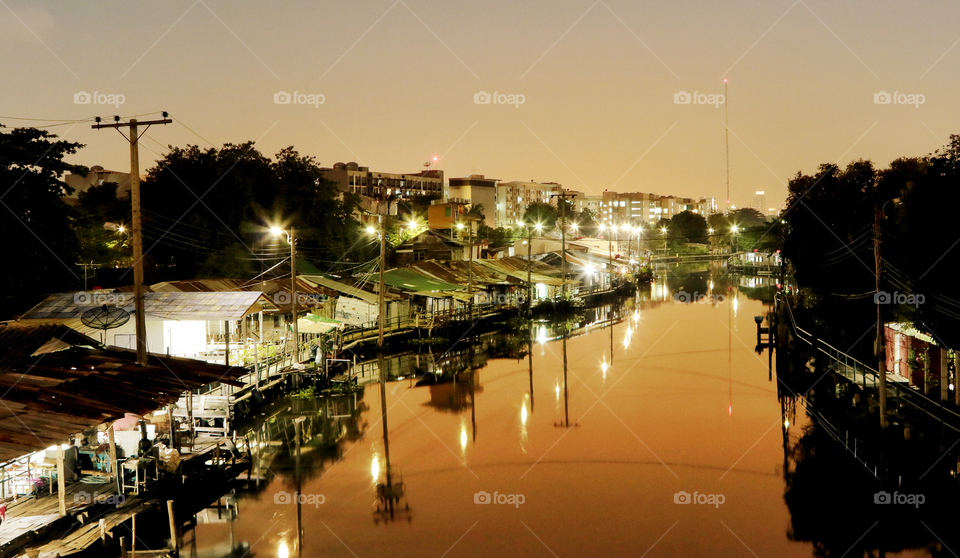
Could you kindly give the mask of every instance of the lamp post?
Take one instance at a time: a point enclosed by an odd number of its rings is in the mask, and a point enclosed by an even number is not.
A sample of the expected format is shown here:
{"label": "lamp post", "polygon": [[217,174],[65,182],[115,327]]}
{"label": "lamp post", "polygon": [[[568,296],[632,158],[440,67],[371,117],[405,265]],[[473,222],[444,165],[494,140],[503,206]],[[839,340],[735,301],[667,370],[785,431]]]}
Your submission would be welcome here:
{"label": "lamp post", "polygon": [[[532,229],[529,223],[526,224],[528,235],[528,239],[527,244],[528,248],[527,261],[527,275],[528,297],[527,302],[529,311],[528,314],[532,314],[533,293],[532,278]],[[542,230],[542,223],[538,223],[534,226],[539,234]]]}
{"label": "lamp post", "polygon": [[[384,274],[385,268],[386,238],[385,231],[383,227],[383,215],[378,215],[380,242],[380,256],[378,302],[378,333],[377,348],[383,432],[384,451],[387,492],[391,495],[388,499],[388,506],[392,517],[393,512],[392,481],[390,462],[387,417],[387,410],[385,401],[386,395],[386,368],[383,353],[384,338],[385,294]],[[374,227],[367,227],[368,234],[375,234],[379,232]]]}
{"label": "lamp post", "polygon": [[611,226],[611,235],[606,235],[605,231],[607,226],[604,224],[599,224],[599,230],[607,236],[608,242],[608,252],[609,266],[610,272],[608,278],[608,288],[612,288],[613,276],[614,268],[613,264],[612,249],[612,242],[611,238],[613,229],[615,227]]}
{"label": "lamp post", "polygon": [[664,257],[668,256],[667,255],[667,236],[666,238],[667,228],[662,226],[661,231],[662,236],[663,234],[664,240]]}
{"label": "lamp post", "polygon": [[277,236],[285,234],[291,250],[291,290],[293,331],[294,345],[293,353],[295,363],[300,363],[300,345],[298,333],[297,314],[296,274],[295,245],[294,228],[291,226],[289,232],[277,227],[271,227],[271,233]]}
{"label": "lamp post", "polygon": [[731,228],[733,235],[732,252],[735,253],[738,251],[738,242],[737,240],[738,226],[734,224]]}
{"label": "lamp post", "polygon": [[[468,309],[472,326],[473,318],[473,304],[472,273],[473,249],[472,237],[473,233],[473,228],[472,223],[469,224],[468,247],[469,251],[468,266],[468,294],[469,298]],[[457,228],[462,230],[464,223],[458,223]]]}

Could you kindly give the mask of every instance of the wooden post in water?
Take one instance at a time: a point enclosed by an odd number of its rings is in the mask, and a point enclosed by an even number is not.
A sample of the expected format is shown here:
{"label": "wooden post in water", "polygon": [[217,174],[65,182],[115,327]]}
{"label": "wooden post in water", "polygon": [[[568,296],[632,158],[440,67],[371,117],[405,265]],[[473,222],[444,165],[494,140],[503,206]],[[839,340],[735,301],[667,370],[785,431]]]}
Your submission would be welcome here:
{"label": "wooden post in water", "polygon": [[126,558],[127,554],[125,542],[126,537],[122,536],[120,538],[119,536],[120,548],[120,554],[121,558]]}
{"label": "wooden post in water", "polygon": [[131,543],[131,557],[135,558],[136,554],[136,543],[137,539],[136,532],[136,514],[134,514],[131,519],[132,523],[131,536],[132,536]]}
{"label": "wooden post in water", "polygon": [[66,514],[65,499],[65,491],[66,493],[65,482],[64,455],[62,444],[58,443],[56,456],[57,462],[58,502],[59,500],[59,516],[63,518]]}
{"label": "wooden post in water", "polygon": [[171,541],[171,545],[175,552],[178,552],[179,548],[179,543],[176,526],[174,507],[174,500],[167,500],[167,506],[169,526]]}

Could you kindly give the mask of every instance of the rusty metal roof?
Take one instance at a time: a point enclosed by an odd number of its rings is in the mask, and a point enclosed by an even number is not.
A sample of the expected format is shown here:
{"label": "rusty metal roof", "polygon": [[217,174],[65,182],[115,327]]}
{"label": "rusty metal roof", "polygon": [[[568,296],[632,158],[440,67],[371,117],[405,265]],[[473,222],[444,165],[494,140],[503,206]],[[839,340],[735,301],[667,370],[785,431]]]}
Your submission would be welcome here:
{"label": "rusty metal roof", "polygon": [[433,279],[460,286],[461,289],[466,289],[471,279],[470,275],[472,269],[472,280],[475,286],[508,284],[506,276],[481,265],[481,260],[473,260],[472,268],[468,261],[452,260],[443,261],[437,260],[427,260],[409,265],[407,269]]}
{"label": "rusty metal roof", "polygon": [[[145,293],[144,297],[145,313],[147,317],[172,320],[217,320],[240,319],[251,313],[258,312],[264,304],[272,306],[272,302],[259,291],[238,291],[236,292],[171,292]],[[59,293],[48,296],[45,300],[24,314],[21,320],[79,319],[83,312],[104,305],[120,307],[130,312],[134,311],[134,297],[129,293],[107,293],[100,291],[91,292]]]}
{"label": "rusty metal roof", "polygon": [[176,401],[183,392],[216,381],[237,385],[236,378],[249,372],[246,368],[223,366],[189,359],[150,354],[146,366],[137,366],[135,350],[103,348],[94,340],[60,325],[25,325],[8,323],[0,328],[0,447],[0,463],[66,441],[71,435],[121,417],[126,413],[141,415]]}

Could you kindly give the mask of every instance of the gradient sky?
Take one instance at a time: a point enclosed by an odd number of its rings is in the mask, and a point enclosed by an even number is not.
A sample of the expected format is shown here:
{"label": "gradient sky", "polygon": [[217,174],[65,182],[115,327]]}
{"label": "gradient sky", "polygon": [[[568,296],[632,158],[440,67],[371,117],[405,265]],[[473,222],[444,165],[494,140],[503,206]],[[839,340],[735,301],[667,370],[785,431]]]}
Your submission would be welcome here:
{"label": "gradient sky", "polygon": [[[144,2],[29,2],[2,0],[0,4],[0,100],[0,122],[8,126],[40,124],[12,117],[66,121],[119,114],[125,117],[168,110],[179,122],[151,129],[141,151],[141,171],[148,169],[167,145],[217,145],[254,140],[267,156],[290,144],[326,165],[350,159],[385,172],[415,172],[434,154],[448,177],[479,173],[505,180],[555,181],[592,194],[610,190],[725,198],[724,107],[674,104],[676,92],[723,93],[723,78],[729,78],[730,176],[733,204],[751,205],[755,190],[765,190],[771,207],[786,197],[785,183],[799,171],[811,174],[820,163],[868,158],[883,167],[896,157],[929,154],[960,129],[957,103],[960,5],[954,2],[825,2],[821,0],[643,3],[614,0],[571,0],[523,2],[392,0],[346,3],[186,1]],[[49,128],[65,138],[88,145],[71,162],[122,170],[129,168],[126,143],[112,130],[93,131],[83,122]],[[73,96],[80,91],[125,95],[122,107],[75,104]],[[482,91],[524,95],[520,107],[474,104],[474,94]],[[322,106],[277,105],[273,95],[280,91],[324,95]],[[882,91],[924,95],[921,106],[874,103],[874,94]]]}

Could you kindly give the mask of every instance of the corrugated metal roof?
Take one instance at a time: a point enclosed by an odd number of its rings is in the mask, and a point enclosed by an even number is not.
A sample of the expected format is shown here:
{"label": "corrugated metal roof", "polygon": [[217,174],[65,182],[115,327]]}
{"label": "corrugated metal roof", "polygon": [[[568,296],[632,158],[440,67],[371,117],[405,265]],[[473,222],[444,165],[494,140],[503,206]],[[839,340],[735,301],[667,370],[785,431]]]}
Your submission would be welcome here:
{"label": "corrugated metal roof", "polygon": [[0,389],[4,394],[4,404],[0,410],[0,462],[67,441],[70,435],[131,413],[141,415],[176,401],[182,392],[216,381],[236,384],[235,378],[250,372],[243,368],[211,364],[201,361],[150,354],[147,366],[137,366],[135,350],[90,348],[99,344],[95,341],[59,325],[26,326],[19,323],[0,328],[0,355],[5,355],[0,370]]}
{"label": "corrugated metal roof", "polygon": [[[143,286],[146,292],[263,292],[272,303],[263,308],[267,312],[287,313],[291,311],[292,303],[290,278],[283,279],[255,280],[223,279],[201,279],[163,282]],[[330,295],[333,291],[319,287],[314,283],[303,280],[301,275],[297,275],[298,309],[322,307],[322,297],[302,295]],[[116,288],[114,292],[132,293],[134,289],[133,285]]]}
{"label": "corrugated metal roof", "polygon": [[[176,320],[235,320],[259,311],[262,303],[273,305],[260,291],[236,291],[234,292],[174,292],[144,293],[144,314],[149,318]],[[134,311],[134,297],[128,293],[79,292],[81,293],[60,293],[52,295],[23,315],[20,320],[79,319],[84,311],[107,305],[120,307],[130,312]]]}
{"label": "corrugated metal roof", "polygon": [[466,289],[471,279],[470,274],[472,269],[472,280],[475,287],[488,285],[507,284],[506,275],[498,274],[492,270],[481,265],[482,260],[474,260],[471,268],[468,261],[450,260],[446,261],[430,260],[411,264],[408,268],[422,275],[455,285],[457,289]]}
{"label": "corrugated metal roof", "polygon": [[322,275],[298,275],[298,279],[301,278],[313,283],[330,289],[345,295],[362,300],[370,304],[378,304],[379,300],[377,294],[366,291],[326,277]]}
{"label": "corrugated metal roof", "polygon": [[443,281],[418,273],[416,269],[406,268],[408,269],[396,269],[384,271],[384,282],[391,286],[395,287],[408,291],[428,291],[457,290],[464,287]]}

